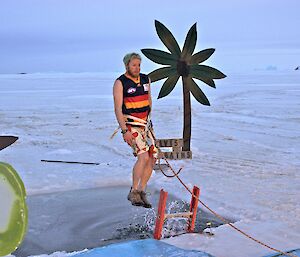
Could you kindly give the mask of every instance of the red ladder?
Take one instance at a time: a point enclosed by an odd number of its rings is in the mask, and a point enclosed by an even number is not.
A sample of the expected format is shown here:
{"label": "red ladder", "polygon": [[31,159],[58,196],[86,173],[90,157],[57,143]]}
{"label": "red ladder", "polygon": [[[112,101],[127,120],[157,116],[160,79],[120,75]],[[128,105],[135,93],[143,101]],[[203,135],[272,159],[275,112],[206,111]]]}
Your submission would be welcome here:
{"label": "red ladder", "polygon": [[158,206],[158,210],[155,227],[154,234],[154,238],[158,240],[160,240],[163,226],[165,219],[170,218],[179,217],[183,217],[188,218],[188,232],[193,232],[195,227],[196,213],[197,215],[198,200],[200,193],[200,189],[196,186],[194,186],[193,191],[193,195],[191,199],[190,210],[189,212],[176,213],[166,214],[165,212],[168,193],[161,189],[160,193],[160,197]]}

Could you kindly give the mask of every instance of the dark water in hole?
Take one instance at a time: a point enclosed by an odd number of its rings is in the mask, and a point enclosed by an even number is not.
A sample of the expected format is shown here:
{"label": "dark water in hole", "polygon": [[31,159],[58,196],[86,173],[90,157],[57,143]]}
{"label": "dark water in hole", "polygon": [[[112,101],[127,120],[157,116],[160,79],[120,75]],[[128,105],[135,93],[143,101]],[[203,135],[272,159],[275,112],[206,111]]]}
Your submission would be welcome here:
{"label": "dark water in hole", "polygon": [[[153,238],[153,233],[157,208],[159,197],[159,191],[148,187],[147,191],[151,193],[148,197],[154,208],[148,209],[141,207],[132,206],[126,198],[130,187],[120,186],[118,187],[108,187],[91,189],[87,189],[30,196],[27,199],[29,211],[29,227],[25,239],[19,248],[13,254],[18,257],[43,254],[48,254],[58,251],[64,251],[69,252],[98,247],[118,242],[138,239]],[[184,233],[186,229],[186,219],[169,219],[164,223],[163,237],[168,237]],[[195,226],[195,232],[200,232],[204,230],[207,222],[211,222],[213,227],[222,224],[210,214],[202,211],[198,209],[197,218]],[[189,204],[175,198],[170,194],[168,195],[166,212],[180,212],[189,210]]]}

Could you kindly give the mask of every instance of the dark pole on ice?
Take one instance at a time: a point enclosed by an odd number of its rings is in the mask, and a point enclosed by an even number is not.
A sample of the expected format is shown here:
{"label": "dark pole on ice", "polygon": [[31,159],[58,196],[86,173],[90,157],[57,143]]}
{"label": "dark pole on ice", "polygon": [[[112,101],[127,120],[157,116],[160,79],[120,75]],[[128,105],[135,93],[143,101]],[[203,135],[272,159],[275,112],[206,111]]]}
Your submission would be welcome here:
{"label": "dark pole on ice", "polygon": [[99,165],[100,163],[89,162],[85,162],[69,161],[53,160],[40,160],[43,162],[49,162],[62,163],[77,164],[82,164],[95,165]]}

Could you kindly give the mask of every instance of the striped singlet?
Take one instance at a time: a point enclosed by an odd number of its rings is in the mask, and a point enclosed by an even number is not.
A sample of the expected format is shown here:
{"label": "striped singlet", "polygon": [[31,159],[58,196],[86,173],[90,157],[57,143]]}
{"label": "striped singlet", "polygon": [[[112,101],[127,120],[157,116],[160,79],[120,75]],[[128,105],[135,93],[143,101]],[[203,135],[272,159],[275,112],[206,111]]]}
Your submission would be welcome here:
{"label": "striped singlet", "polygon": [[[122,74],[118,79],[122,82],[123,88],[123,101],[122,110],[123,114],[128,114],[141,119],[147,120],[149,113],[151,108],[149,104],[149,93],[148,95],[149,87],[149,79],[146,74],[140,73],[137,82],[134,81],[129,77],[125,74]],[[128,119],[128,121],[133,121],[132,119]]]}

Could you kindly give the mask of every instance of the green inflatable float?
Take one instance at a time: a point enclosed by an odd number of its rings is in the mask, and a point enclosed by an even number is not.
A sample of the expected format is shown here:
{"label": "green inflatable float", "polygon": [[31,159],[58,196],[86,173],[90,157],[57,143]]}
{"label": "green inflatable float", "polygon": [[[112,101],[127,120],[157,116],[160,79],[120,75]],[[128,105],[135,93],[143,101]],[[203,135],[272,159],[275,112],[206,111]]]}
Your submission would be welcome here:
{"label": "green inflatable float", "polygon": [[[4,256],[14,252],[23,240],[27,230],[28,222],[28,211],[26,203],[26,193],[24,185],[20,177],[14,168],[10,165],[4,162],[0,162],[0,256]],[[0,136],[0,151],[14,142],[19,138],[8,136]]]}

